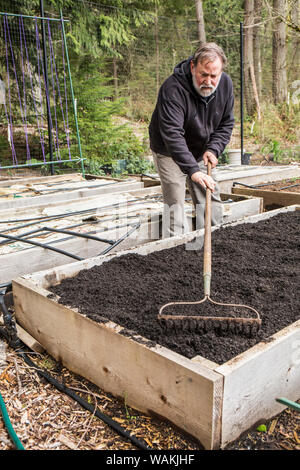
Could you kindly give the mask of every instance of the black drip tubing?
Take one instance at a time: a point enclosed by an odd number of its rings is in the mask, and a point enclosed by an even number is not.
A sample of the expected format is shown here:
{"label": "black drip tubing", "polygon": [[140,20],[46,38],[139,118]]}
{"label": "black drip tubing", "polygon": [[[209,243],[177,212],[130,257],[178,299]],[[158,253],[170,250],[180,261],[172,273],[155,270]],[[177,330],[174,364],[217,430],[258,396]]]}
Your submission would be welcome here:
{"label": "black drip tubing", "polygon": [[[76,401],[85,409],[96,416],[113,429],[121,436],[129,440],[138,448],[142,450],[150,450],[152,449],[127,431],[114,420],[107,415],[101,412],[92,405],[82,398],[71,389],[57,380],[47,372],[36,365],[28,356],[25,350],[21,346],[21,342],[17,335],[15,325],[14,328],[15,333],[12,340],[12,335],[7,332],[5,327],[0,327],[0,334],[6,338],[11,346],[15,349],[17,354],[26,362],[28,366],[34,369],[38,374],[41,377],[60,391],[64,393]],[[5,303],[5,296],[7,292],[7,288],[5,292],[0,292],[0,309],[3,314],[4,324],[11,329],[13,320],[11,315],[8,310]]]}

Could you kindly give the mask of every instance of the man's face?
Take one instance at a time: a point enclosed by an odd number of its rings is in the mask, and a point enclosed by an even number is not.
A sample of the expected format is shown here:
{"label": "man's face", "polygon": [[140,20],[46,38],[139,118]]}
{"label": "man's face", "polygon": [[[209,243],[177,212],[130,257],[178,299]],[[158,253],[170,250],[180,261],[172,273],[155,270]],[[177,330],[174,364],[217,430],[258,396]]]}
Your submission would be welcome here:
{"label": "man's face", "polygon": [[196,90],[201,96],[206,97],[210,96],[214,92],[218,85],[222,72],[222,62],[219,57],[213,61],[198,62],[196,65],[191,61],[191,70],[193,81],[194,86]]}

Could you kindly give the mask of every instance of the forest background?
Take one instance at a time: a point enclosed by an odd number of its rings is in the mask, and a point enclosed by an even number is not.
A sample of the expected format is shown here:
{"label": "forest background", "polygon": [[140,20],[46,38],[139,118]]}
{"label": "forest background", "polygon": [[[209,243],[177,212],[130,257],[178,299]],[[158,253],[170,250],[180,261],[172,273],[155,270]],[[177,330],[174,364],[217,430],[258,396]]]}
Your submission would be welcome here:
{"label": "forest background", "polygon": [[[159,87],[172,72],[175,65],[192,54],[201,42],[213,41],[222,46],[228,58],[227,72],[233,80],[235,96],[235,128],[231,146],[239,148],[241,114],[240,109],[241,74],[240,55],[240,24],[243,23],[244,131],[245,151],[253,151],[265,157],[271,155],[276,162],[300,159],[300,0],[92,0],[44,0],[45,17],[59,18],[60,8],[66,21],[65,30],[79,127],[81,148],[87,170],[91,173],[144,173],[153,169],[147,157],[150,153],[147,128],[154,108]],[[36,23],[34,19],[13,17],[2,15],[0,29],[0,78],[6,91],[6,107],[0,104],[0,166],[11,163],[11,142],[8,137],[14,124],[15,146],[19,163],[26,159],[26,144],[30,149],[29,163],[41,161],[41,134],[34,111],[37,107],[32,86],[32,76],[37,82],[40,77],[37,72],[40,65],[35,48],[35,36]],[[49,57],[55,56],[54,66],[63,91],[63,81],[69,102],[69,113],[67,139],[63,132],[65,124],[64,108],[59,109],[57,94],[50,98],[51,114],[57,123],[52,130],[61,159],[79,155],[75,121],[63,48],[63,39],[57,26],[52,22],[51,43],[46,45]],[[41,17],[40,0],[0,0],[0,12]],[[42,129],[46,152],[45,158],[49,160],[49,149],[47,145],[47,129],[45,124]],[[26,142],[24,142],[24,108],[26,112]],[[45,105],[38,113],[46,120]],[[48,59],[50,83],[52,61]],[[8,89],[10,93],[10,115],[8,111]]]}

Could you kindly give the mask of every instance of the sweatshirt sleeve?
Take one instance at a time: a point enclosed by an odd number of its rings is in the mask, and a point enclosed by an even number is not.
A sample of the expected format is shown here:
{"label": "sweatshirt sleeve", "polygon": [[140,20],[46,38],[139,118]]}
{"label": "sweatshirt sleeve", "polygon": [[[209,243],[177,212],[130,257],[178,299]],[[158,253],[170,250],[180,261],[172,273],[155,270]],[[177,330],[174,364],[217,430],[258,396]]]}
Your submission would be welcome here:
{"label": "sweatshirt sleeve", "polygon": [[233,113],[234,99],[233,92],[231,92],[225,106],[222,118],[218,127],[210,136],[209,141],[206,146],[206,150],[210,150],[218,157],[220,156],[229,142],[231,137],[234,124],[234,117]]}
{"label": "sweatshirt sleeve", "polygon": [[168,97],[160,96],[160,105],[158,108],[158,117],[160,125],[160,132],[168,153],[179,166],[182,172],[190,176],[195,172],[199,171],[199,167],[195,158],[188,148],[185,137],[184,123],[185,111],[182,102],[183,97]]}

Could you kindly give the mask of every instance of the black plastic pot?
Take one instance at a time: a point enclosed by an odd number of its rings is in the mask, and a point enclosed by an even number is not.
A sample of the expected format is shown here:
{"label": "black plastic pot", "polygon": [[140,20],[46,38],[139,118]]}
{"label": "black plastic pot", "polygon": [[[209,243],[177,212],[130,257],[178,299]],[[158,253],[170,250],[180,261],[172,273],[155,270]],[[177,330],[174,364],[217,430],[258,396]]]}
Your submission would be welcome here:
{"label": "black plastic pot", "polygon": [[243,165],[249,165],[250,163],[251,158],[252,154],[250,153],[243,153],[241,161],[242,166]]}

